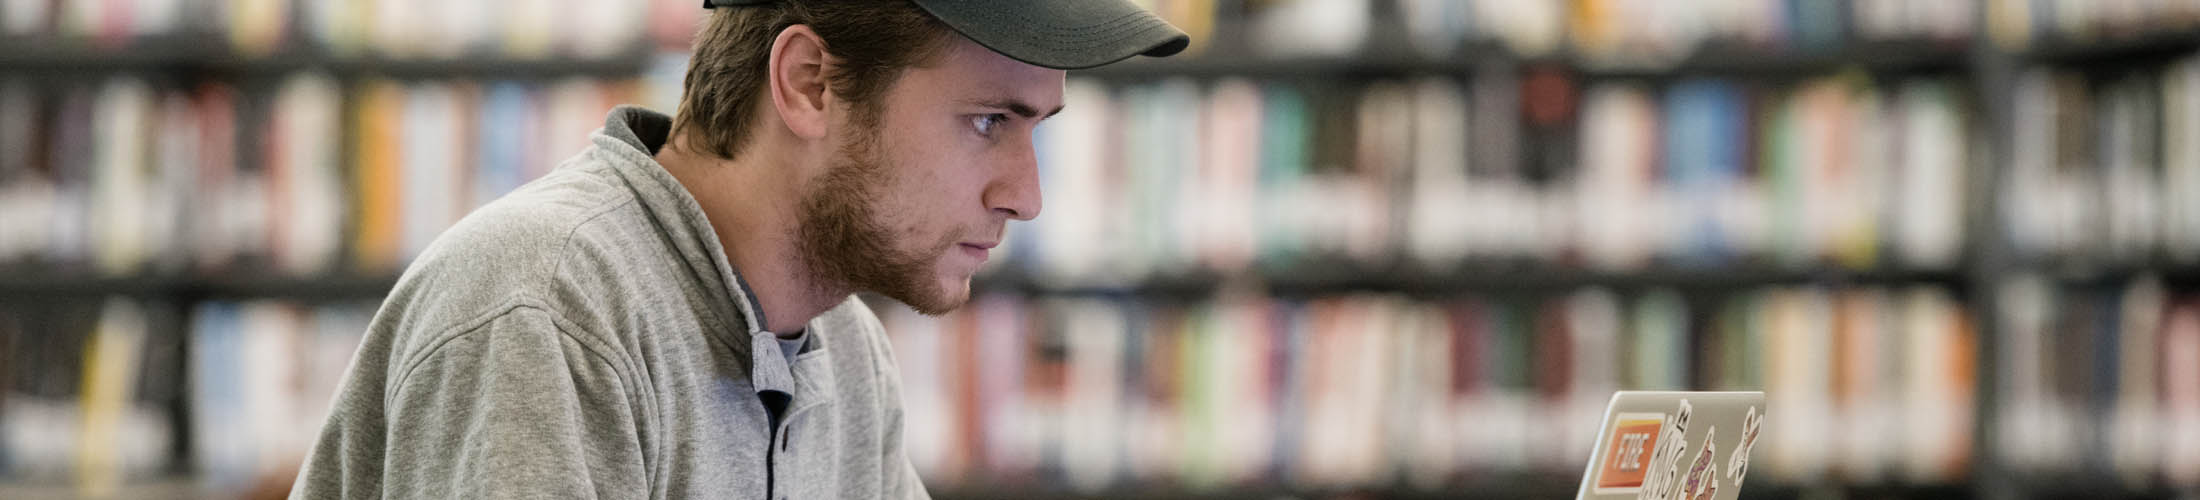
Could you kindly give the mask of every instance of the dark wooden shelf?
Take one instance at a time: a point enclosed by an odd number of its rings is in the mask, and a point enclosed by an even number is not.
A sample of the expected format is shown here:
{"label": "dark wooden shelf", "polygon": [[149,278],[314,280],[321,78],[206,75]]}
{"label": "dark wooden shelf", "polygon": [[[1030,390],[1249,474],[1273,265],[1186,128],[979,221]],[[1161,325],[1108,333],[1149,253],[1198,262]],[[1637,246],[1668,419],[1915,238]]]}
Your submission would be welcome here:
{"label": "dark wooden shelf", "polygon": [[1688,56],[1668,64],[1580,63],[1569,64],[1590,77],[1654,79],[1695,76],[1814,76],[1850,69],[1858,69],[1874,73],[1956,72],[1964,70],[1969,61],[1970,46],[1967,42],[1948,40],[1886,40],[1853,42],[1839,47],[1822,49],[1773,47],[1728,43],[1707,43]]}
{"label": "dark wooden shelf", "polygon": [[1687,56],[1668,61],[1593,61],[1575,54],[1523,57],[1495,44],[1475,43],[1448,56],[1432,56],[1407,47],[1379,44],[1347,57],[1272,57],[1227,50],[1174,58],[1135,58],[1099,68],[1074,71],[1073,75],[1094,77],[1104,80],[1148,80],[1178,77],[1208,78],[1219,77],[1395,77],[1429,75],[1470,75],[1480,67],[1524,65],[1557,66],[1590,78],[1664,79],[1697,76],[1815,76],[1853,68],[1882,73],[1955,72],[1964,70],[1969,61],[1970,43],[1941,40],[1860,41],[1837,48],[1819,50],[1709,42]]}
{"label": "dark wooden shelf", "polygon": [[2095,261],[2064,259],[2039,258],[2035,259],[2019,259],[2006,265],[2009,274],[2029,273],[2061,283],[2076,285],[2116,285],[2145,276],[2153,276],[2170,285],[2200,285],[2200,262],[2178,262],[2165,259],[2153,259],[2139,262]]}
{"label": "dark wooden shelf", "polygon": [[0,300],[76,299],[112,295],[147,298],[166,297],[188,300],[211,298],[264,298],[273,297],[317,300],[372,299],[387,294],[396,282],[396,276],[364,276],[341,274],[307,277],[231,275],[215,276],[170,276],[156,275],[108,277],[61,273],[44,273],[14,269],[0,272]]}
{"label": "dark wooden shelf", "polygon": [[[1371,488],[1295,488],[1272,486],[1221,487],[1203,490],[1174,486],[1136,486],[1091,493],[1080,493],[1055,489],[1016,487],[936,489],[930,493],[937,500],[985,500],[1009,498],[1036,500],[1075,500],[1125,498],[1164,500],[1266,500],[1300,498],[1355,498],[1372,500],[1573,499],[1578,483],[1574,477],[1521,475],[1471,480],[1439,488],[1429,489],[1400,486]],[[1889,499],[1963,499],[1977,497],[1968,485],[1838,485],[1816,486],[1785,485],[1755,482],[1746,483],[1740,497],[1746,499],[1793,499],[1825,496]]]}
{"label": "dark wooden shelf", "polygon": [[264,75],[313,70],[348,75],[369,75],[399,78],[464,77],[531,78],[583,75],[614,76],[637,75],[647,69],[653,53],[644,45],[608,57],[582,58],[553,54],[534,59],[491,53],[469,53],[447,58],[423,57],[398,57],[368,53],[342,54],[302,44],[264,55],[241,54],[217,36],[169,35],[138,38],[117,47],[105,47],[88,40],[0,38],[0,44],[10,48],[0,52],[0,74],[96,74],[122,72]]}
{"label": "dark wooden shelf", "polygon": [[1006,291],[1036,295],[1108,295],[1182,297],[1206,295],[1241,283],[1277,296],[1298,297],[1364,292],[1386,292],[1434,296],[1481,292],[1557,292],[1588,287],[1600,287],[1624,290],[1667,288],[1685,291],[1735,291],[1776,285],[1932,285],[1956,287],[1969,279],[1960,271],[1891,269],[1873,270],[1751,268],[1684,268],[1611,271],[1525,266],[1511,267],[1478,265],[1449,270],[1368,267],[1334,263],[1293,264],[1290,269],[1234,273],[1202,271],[1162,274],[1111,284],[1053,282],[1022,273],[1006,272],[980,277],[973,286],[981,291]]}
{"label": "dark wooden shelf", "polygon": [[2097,40],[2081,41],[2051,39],[2034,41],[2032,46],[2017,54],[2029,62],[2055,65],[2111,67],[2166,60],[2200,53],[2200,29],[2185,30],[2168,30],[2119,35],[2104,35]]}
{"label": "dark wooden shelf", "polygon": [[1414,488],[1403,484],[1356,487],[1298,487],[1279,484],[1256,484],[1195,486],[1166,482],[1131,484],[1109,488],[1104,491],[1085,493],[1023,481],[974,481],[986,484],[978,486],[965,482],[952,486],[935,486],[930,493],[937,500],[968,500],[1013,498],[1032,500],[1071,500],[1133,498],[1153,500],[1267,500],[1297,498],[1341,498],[1421,500],[1481,498],[1524,499],[1571,499],[1578,485],[1578,474],[1516,472],[1487,474],[1456,481],[1439,488]]}
{"label": "dark wooden shelf", "polygon": [[[1172,58],[1137,58],[1072,74],[1108,80],[1152,80],[1178,77],[1369,78],[1433,75],[1469,75],[1488,65],[1549,65],[1567,68],[1588,78],[1672,78],[1703,75],[1746,76],[1808,76],[1855,68],[1873,72],[1900,73],[1962,69],[1967,61],[1968,44],[1935,40],[1861,41],[1824,51],[1710,42],[1686,57],[1664,62],[1594,61],[1570,54],[1521,58],[1495,43],[1473,43],[1447,56],[1431,56],[1400,44],[1381,43],[1350,56],[1260,56],[1244,50],[1224,50]],[[563,56],[524,58],[488,53],[472,53],[449,58],[410,58],[371,54],[341,54],[304,44],[265,55],[241,54],[217,36],[169,35],[139,38],[117,47],[103,47],[84,39],[0,39],[10,49],[0,52],[0,73],[35,74],[94,74],[129,72],[264,75],[309,70],[400,78],[469,77],[535,78],[580,75],[635,75],[647,70],[653,54],[643,45],[611,57],[579,59]]]}
{"label": "dark wooden shelf", "polygon": [[237,298],[278,297],[308,299],[377,299],[388,294],[397,282],[397,276],[332,275],[319,277],[275,277],[207,278],[187,281],[182,292],[203,297]]}
{"label": "dark wooden shelf", "polygon": [[1464,75],[1472,72],[1477,64],[1493,54],[1478,54],[1440,58],[1402,51],[1370,51],[1347,57],[1299,56],[1277,57],[1242,54],[1217,53],[1165,58],[1138,57],[1102,67],[1071,71],[1072,76],[1096,77],[1105,80],[1137,80],[1182,77],[1205,78],[1236,77],[1290,78],[1391,77],[1425,75]]}
{"label": "dark wooden shelf", "polygon": [[[1835,49],[1815,50],[1709,43],[1684,58],[1666,62],[1595,61],[1569,54],[1523,58],[1494,43],[1475,43],[1448,56],[1431,56],[1409,48],[1377,45],[1350,56],[1259,56],[1238,49],[1167,58],[1137,58],[1073,74],[1108,79],[1156,79],[1174,77],[1367,77],[1470,74],[1483,65],[1531,64],[1564,66],[1591,78],[1657,78],[1696,75],[1760,75],[1819,74],[1853,67],[1882,73],[1961,69],[1967,60],[1967,45],[1942,41],[1861,41]],[[0,38],[10,49],[0,52],[0,73],[200,72],[234,74],[267,74],[306,70],[399,77],[479,76],[532,77],[571,75],[635,75],[648,67],[653,52],[643,45],[608,57],[579,59],[556,55],[526,58],[490,53],[471,53],[449,58],[388,56],[370,53],[342,54],[304,44],[264,55],[241,54],[216,36],[171,35],[140,38],[111,48],[87,40]]]}
{"label": "dark wooden shelf", "polygon": [[178,281],[170,278],[146,277],[107,277],[43,273],[18,269],[0,271],[0,298],[13,299],[77,298],[87,296],[121,295],[134,296],[155,296],[173,293],[178,286]]}
{"label": "dark wooden shelf", "polygon": [[581,75],[594,76],[633,76],[643,72],[650,60],[650,54],[636,53],[609,59],[561,59],[557,58],[525,59],[488,55],[471,55],[448,59],[414,58],[395,58],[380,56],[332,56],[308,53],[278,54],[262,59],[237,59],[217,62],[209,67],[242,73],[277,73],[312,70],[348,75],[367,75],[403,78],[469,77],[476,78],[544,78]]}
{"label": "dark wooden shelf", "polygon": [[1965,278],[1957,271],[1891,269],[1857,270],[1829,268],[1723,267],[1685,268],[1657,268],[1637,270],[1598,270],[1567,268],[1472,266],[1450,270],[1395,269],[1355,274],[1343,266],[1311,266],[1328,273],[1299,272],[1290,277],[1280,277],[1275,285],[1289,289],[1304,289],[1317,292],[1333,284],[1359,284],[1369,288],[1397,286],[1401,292],[1437,293],[1484,290],[1565,290],[1592,286],[1622,289],[1666,288],[1686,290],[1728,290],[1780,285],[1846,285],[1947,284],[1959,283]]}

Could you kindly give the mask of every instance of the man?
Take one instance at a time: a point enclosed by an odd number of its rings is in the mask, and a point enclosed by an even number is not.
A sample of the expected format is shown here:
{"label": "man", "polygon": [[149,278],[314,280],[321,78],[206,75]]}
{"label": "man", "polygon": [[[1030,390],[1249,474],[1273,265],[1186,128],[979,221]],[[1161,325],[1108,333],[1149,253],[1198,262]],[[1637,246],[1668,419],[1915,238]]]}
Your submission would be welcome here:
{"label": "man", "polygon": [[1169,56],[1189,43],[1184,34],[1126,0],[709,0],[715,10],[697,40],[677,119],[627,106],[614,110],[587,150],[546,176],[477,211],[441,237],[407,271],[376,316],[293,491],[293,498],[719,498],[774,499],[925,498],[901,447],[901,409],[894,363],[875,316],[850,294],[873,291],[936,315],[968,300],[970,279],[1010,220],[1031,220],[1041,210],[1031,136],[1037,122],[1060,110],[1064,72],[1140,55]]}

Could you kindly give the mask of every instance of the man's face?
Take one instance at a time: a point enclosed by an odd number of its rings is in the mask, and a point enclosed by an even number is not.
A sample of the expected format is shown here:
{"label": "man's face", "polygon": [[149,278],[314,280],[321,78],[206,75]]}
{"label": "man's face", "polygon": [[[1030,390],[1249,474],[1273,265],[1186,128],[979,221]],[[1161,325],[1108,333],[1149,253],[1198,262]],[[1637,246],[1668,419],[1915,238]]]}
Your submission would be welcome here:
{"label": "man's face", "polygon": [[987,259],[990,249],[1001,242],[1008,219],[1032,220],[1041,208],[1032,132],[1039,121],[1060,110],[1065,72],[1028,65],[990,51],[961,36],[954,35],[932,65],[908,69],[882,97],[869,124],[856,117],[862,113],[835,113],[832,129],[839,146],[825,173],[811,182],[804,197],[798,239],[812,275],[891,297],[927,314],[941,314],[969,300],[969,279]]}

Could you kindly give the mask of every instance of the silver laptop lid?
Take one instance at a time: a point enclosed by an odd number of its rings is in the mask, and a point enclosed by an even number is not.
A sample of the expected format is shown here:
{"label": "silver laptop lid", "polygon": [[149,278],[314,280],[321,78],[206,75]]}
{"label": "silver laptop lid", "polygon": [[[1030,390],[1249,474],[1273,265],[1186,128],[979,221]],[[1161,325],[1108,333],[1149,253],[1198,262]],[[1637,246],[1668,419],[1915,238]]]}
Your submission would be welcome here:
{"label": "silver laptop lid", "polygon": [[1765,415],[1763,392],[1661,392],[1625,391],[1616,393],[1608,406],[1577,496],[1581,500],[1729,500],[1737,498],[1748,468],[1749,454],[1761,433]]}

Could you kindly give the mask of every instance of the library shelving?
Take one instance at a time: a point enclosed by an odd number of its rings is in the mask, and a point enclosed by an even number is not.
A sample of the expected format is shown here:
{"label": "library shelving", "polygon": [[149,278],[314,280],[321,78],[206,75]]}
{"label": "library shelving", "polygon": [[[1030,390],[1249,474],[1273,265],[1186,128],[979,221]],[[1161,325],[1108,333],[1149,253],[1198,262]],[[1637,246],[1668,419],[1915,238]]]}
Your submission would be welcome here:
{"label": "library shelving", "polygon": [[[1152,1],[1203,41],[1191,54],[1072,73],[1073,110],[1043,146],[1049,216],[1013,229],[1003,263],[976,278],[972,310],[937,321],[886,311],[912,392],[912,439],[936,498],[1568,498],[1577,479],[1561,453],[1454,457],[1466,480],[1397,480],[1405,475],[1457,476],[1338,458],[1356,476],[1277,483],[1295,463],[1248,463],[1228,455],[1097,466],[1026,435],[960,431],[974,418],[1052,426],[1047,404],[1080,404],[1092,388],[1028,384],[1008,410],[941,405],[973,383],[936,365],[977,355],[981,373],[1051,373],[1141,358],[1153,365],[1124,372],[1143,407],[1102,412],[1200,425],[1198,390],[1247,387],[1243,376],[1166,369],[1153,358],[1218,359],[1213,347],[1359,339],[1335,317],[1433,332],[1440,317],[1460,325],[1446,344],[1520,355],[1515,363],[1443,363],[1479,381],[1455,387],[1519,411],[1465,416],[1518,420],[1570,411],[1556,396],[1620,387],[1855,386],[1906,411],[1968,415],[1923,452],[1894,441],[1801,453],[1753,475],[1744,498],[2167,498],[2200,490],[2200,458],[2173,448],[2200,439],[2182,409],[2200,396],[2163,373],[2127,375],[2109,354],[2188,347],[2200,311],[2200,275],[2177,191],[2122,197],[2115,186],[2195,188],[2200,126],[2173,114],[2200,106],[2200,13],[2165,1],[2143,16],[2092,4],[2027,2],[1827,2],[1837,11],[1787,12],[1799,2],[1737,2],[1689,40],[1615,21],[1658,2],[1554,2],[1550,13],[1523,2]],[[283,465],[236,442],[258,419],[216,427],[195,415],[253,405],[288,407],[272,419],[311,420],[329,374],[308,364],[254,365],[255,349],[292,349],[335,360],[410,253],[458,214],[548,167],[616,102],[668,103],[662,88],[678,89],[678,52],[694,13],[582,52],[469,50],[429,57],[301,42],[247,47],[231,32],[192,30],[109,39],[0,32],[0,145],[38,145],[0,153],[0,209],[39,203],[37,230],[1,212],[0,359],[0,389],[0,497],[63,498],[94,492],[144,498],[234,495]],[[91,223],[115,194],[174,194],[176,207],[220,207],[213,231],[266,245],[167,241],[185,255],[99,255],[116,235]],[[425,164],[448,167],[465,200],[425,210],[357,194],[360,172]],[[146,436],[160,446],[65,457],[70,443],[22,437],[75,425],[77,406],[100,406],[119,436]],[[2130,427],[2162,438],[2151,448],[2075,430],[2113,419],[2128,381],[2162,386],[2162,418]],[[182,381],[218,362],[301,379],[296,394],[236,395]],[[118,167],[97,149],[120,139],[143,157],[181,151],[201,160],[179,168],[250,181],[165,186],[153,162]],[[236,188],[337,195],[329,214],[233,215]],[[1959,383],[1833,366],[1906,356],[1974,363]],[[313,157],[284,159],[268,152],[270,120],[295,115],[324,124]],[[1948,342],[1829,356],[1801,372],[1735,375],[1786,354],[1897,343],[1917,331]],[[1780,402],[1840,410],[1802,425],[1874,418],[1833,390]],[[1377,369],[1319,356],[1258,363],[1272,371]],[[466,153],[374,157],[391,143],[447,149],[467,139],[493,145]],[[304,73],[334,82],[288,101],[278,82]],[[1333,210],[1268,221],[1269,197]],[[941,339],[1034,346],[1026,352],[957,352]],[[259,181],[275,170],[326,173],[319,187]],[[1500,214],[1458,225],[1419,225],[1421,212]],[[85,117],[139,116],[146,131],[102,130]],[[1243,215],[1219,222],[1165,222],[1169,210]],[[140,354],[75,355],[93,343],[140,346]],[[226,135],[181,134],[149,115],[226,131]],[[1272,397],[1346,401],[1313,389],[1279,387]],[[1095,321],[1144,344],[1090,341]],[[1913,389],[1956,400],[1941,408],[1892,395]],[[1236,336],[1214,332],[1261,316],[1285,318]],[[76,380],[86,367],[119,365],[100,385]],[[1354,380],[1385,391],[1433,390],[1395,380]],[[358,220],[371,211],[391,225],[369,238]],[[1277,414],[1320,412],[1318,403],[1272,403]],[[1170,190],[1181,184],[1228,194],[1209,201]],[[1603,373],[1570,353],[1625,360]],[[2136,208],[2086,212],[2086,201],[2115,199]],[[2009,436],[2041,429],[2057,437],[2035,446]],[[508,138],[483,122],[527,123]],[[652,17],[693,5],[653,1]],[[1497,201],[1418,207],[1416,199]],[[163,229],[164,219],[131,216],[138,228]],[[1466,20],[1428,24],[1424,8]],[[1174,456],[1117,449],[1096,457]],[[2027,115],[2042,104],[2074,114]],[[1422,343],[1379,341],[1403,353]],[[1726,134],[1669,134],[1703,126]],[[114,181],[132,167],[147,180]]]}

